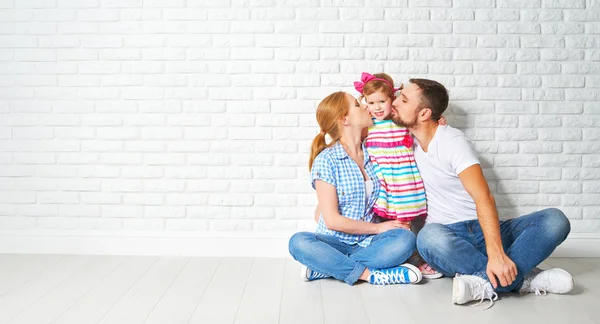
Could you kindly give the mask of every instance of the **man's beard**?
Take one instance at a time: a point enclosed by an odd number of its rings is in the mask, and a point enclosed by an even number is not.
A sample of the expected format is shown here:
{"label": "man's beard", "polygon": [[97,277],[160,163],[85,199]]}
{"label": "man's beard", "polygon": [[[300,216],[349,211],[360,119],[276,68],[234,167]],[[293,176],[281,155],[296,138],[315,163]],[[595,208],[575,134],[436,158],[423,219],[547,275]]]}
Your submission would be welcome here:
{"label": "man's beard", "polygon": [[418,116],[419,115],[415,114],[413,119],[409,121],[402,120],[400,116],[397,114],[393,114],[392,117],[392,121],[396,124],[400,126],[403,126],[407,128],[416,128],[416,127],[418,123],[417,118],[418,120]]}

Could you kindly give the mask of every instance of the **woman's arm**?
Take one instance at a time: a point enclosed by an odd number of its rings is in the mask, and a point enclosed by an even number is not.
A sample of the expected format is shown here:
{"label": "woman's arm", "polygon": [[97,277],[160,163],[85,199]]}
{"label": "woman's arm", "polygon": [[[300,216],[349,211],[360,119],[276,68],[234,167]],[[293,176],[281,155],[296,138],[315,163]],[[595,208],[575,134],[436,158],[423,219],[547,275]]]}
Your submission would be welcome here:
{"label": "woman's arm", "polygon": [[404,228],[407,226],[396,220],[377,224],[373,223],[353,220],[343,216],[338,211],[338,199],[336,189],[334,186],[324,181],[316,180],[315,186],[317,193],[319,208],[323,216],[326,227],[331,230],[351,234],[380,234],[390,229],[399,228]]}

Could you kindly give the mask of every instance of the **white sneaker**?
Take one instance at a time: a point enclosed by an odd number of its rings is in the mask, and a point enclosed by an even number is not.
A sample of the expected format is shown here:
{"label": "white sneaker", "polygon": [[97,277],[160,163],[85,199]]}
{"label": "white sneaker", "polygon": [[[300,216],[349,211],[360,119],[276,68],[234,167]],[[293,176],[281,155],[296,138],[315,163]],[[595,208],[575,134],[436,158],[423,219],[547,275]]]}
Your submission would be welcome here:
{"label": "white sneaker", "polygon": [[520,290],[520,293],[534,293],[537,295],[546,295],[547,293],[562,294],[567,293],[573,289],[574,283],[572,276],[565,270],[558,268],[554,268],[549,270],[541,271],[538,269],[534,269],[524,277],[523,285]]}
{"label": "white sneaker", "polygon": [[306,266],[302,264],[300,271],[300,277],[305,281],[310,281],[314,280],[327,278],[331,278],[332,277],[317,272],[310,269]]}
{"label": "white sneaker", "polygon": [[490,300],[490,305],[485,309],[489,309],[493,305],[495,300],[497,300],[498,296],[489,282],[479,277],[471,275],[461,275],[457,274],[453,280],[453,293],[452,302],[455,304],[464,304],[470,301],[477,300],[481,301],[477,305],[482,303],[486,299]]}

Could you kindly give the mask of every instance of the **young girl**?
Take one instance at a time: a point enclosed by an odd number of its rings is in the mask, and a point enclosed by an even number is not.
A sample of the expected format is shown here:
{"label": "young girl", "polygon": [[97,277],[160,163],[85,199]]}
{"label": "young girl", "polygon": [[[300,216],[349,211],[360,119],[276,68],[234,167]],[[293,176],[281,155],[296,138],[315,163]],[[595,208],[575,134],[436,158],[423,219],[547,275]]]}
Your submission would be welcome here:
{"label": "young girl", "polygon": [[[404,220],[409,228],[412,220],[419,217],[426,217],[427,210],[424,186],[415,161],[412,147],[413,143],[413,138],[406,127],[396,125],[391,119],[392,105],[396,91],[401,90],[395,88],[392,78],[383,72],[373,75],[362,72],[361,81],[354,83],[355,89],[359,91],[375,123],[369,127],[365,145],[372,160],[376,162],[375,170],[382,185],[373,209],[378,216],[389,219]],[[421,260],[417,253],[415,257],[423,276],[430,279],[439,278],[442,274],[434,270]],[[445,118],[441,123],[445,125]]]}

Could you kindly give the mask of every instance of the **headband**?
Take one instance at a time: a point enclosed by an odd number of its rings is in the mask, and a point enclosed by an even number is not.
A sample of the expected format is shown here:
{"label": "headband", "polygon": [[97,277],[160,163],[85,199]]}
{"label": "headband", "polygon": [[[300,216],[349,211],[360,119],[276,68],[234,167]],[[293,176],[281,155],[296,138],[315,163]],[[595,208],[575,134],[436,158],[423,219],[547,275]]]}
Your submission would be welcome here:
{"label": "headband", "polygon": [[392,90],[394,92],[395,92],[401,89],[399,88],[394,88],[390,82],[388,80],[381,78],[376,77],[366,72],[363,72],[361,76],[361,81],[358,81],[354,82],[354,86],[356,90],[360,92],[362,95],[364,88],[364,87],[368,82],[373,81],[382,81],[386,83]]}

